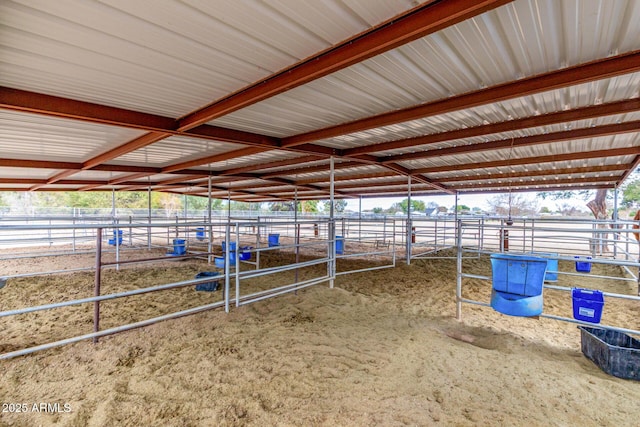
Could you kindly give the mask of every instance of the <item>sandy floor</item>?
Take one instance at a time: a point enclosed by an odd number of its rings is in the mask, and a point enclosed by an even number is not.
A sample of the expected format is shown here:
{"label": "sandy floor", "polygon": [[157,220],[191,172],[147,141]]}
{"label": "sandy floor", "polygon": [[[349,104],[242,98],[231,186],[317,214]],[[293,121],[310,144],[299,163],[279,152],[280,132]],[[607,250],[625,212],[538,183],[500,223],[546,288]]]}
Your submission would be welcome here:
{"label": "sandy floor", "polygon": [[[573,323],[508,317],[485,307],[464,305],[462,322],[455,321],[455,262],[451,260],[422,260],[406,266],[338,277],[335,290],[322,285],[232,310],[230,314],[215,310],[100,339],[97,345],[85,342],[0,362],[0,400],[3,404],[0,426],[64,425],[68,426],[155,425],[171,426],[248,425],[358,425],[484,425],[637,426],[640,383],[608,376],[580,353],[580,332]],[[0,353],[92,331],[90,305],[0,319]],[[93,272],[10,280],[0,292],[0,310],[71,298],[90,296],[93,291]],[[104,328],[219,300],[222,293],[197,292],[191,287],[102,304]],[[103,293],[192,278],[195,272],[212,269],[199,261],[173,261],[156,267],[142,266],[104,272]],[[640,330],[640,304],[606,302],[602,322]],[[560,285],[591,287],[633,294],[636,286],[560,276]],[[571,301],[568,294],[546,290],[545,312],[571,317]],[[490,284],[477,280],[466,280],[464,296],[488,302]],[[246,282],[242,291],[247,293],[278,283],[290,283],[291,274]],[[464,261],[466,271],[490,275],[488,259]],[[594,266],[593,274],[621,274],[617,267]],[[299,280],[321,274],[322,267],[299,271]],[[268,266],[288,261],[286,255],[263,257]],[[339,268],[355,269],[365,264],[356,260],[339,264]],[[33,404],[50,403],[49,412],[35,412]],[[83,259],[48,261],[77,266]],[[15,413],[12,404],[24,404],[27,412]],[[573,265],[561,263],[560,270],[569,271]],[[17,262],[9,267],[17,273],[22,267]]]}

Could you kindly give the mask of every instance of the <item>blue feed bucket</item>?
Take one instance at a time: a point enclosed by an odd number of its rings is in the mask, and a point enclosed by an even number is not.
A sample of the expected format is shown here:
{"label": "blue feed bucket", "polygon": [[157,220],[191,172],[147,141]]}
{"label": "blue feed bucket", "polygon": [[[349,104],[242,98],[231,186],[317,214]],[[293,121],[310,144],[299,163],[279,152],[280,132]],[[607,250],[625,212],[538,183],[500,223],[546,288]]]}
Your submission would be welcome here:
{"label": "blue feed bucket", "polygon": [[185,240],[183,239],[174,239],[173,241],[174,249],[173,254],[176,255],[184,255],[186,252]]}
{"label": "blue feed bucket", "polygon": [[579,288],[572,288],[572,301],[573,315],[575,319],[593,323],[600,323],[602,313],[604,304],[604,296],[602,292],[598,290],[585,289]]}
{"label": "blue feed bucket", "polygon": [[279,234],[269,234],[268,237],[268,246],[270,247],[279,246]]}
{"label": "blue feed bucket", "polygon": [[[236,242],[230,242],[230,248],[232,252],[235,252],[237,247],[237,246]],[[221,245],[222,251],[225,252],[226,250],[226,242],[222,240]]]}
{"label": "blue feed bucket", "polygon": [[200,227],[196,228],[196,239],[201,241],[204,240],[205,236],[205,231],[204,227]]}
{"label": "blue feed bucket", "polygon": [[547,259],[524,255],[493,254],[491,257],[493,288],[498,291],[527,296],[535,296],[542,294],[543,284],[547,267]]}
{"label": "blue feed bucket", "polygon": [[576,256],[574,258],[576,259],[575,266],[577,272],[583,272],[590,273],[591,271],[591,264],[590,260],[593,258],[589,256],[584,257]]}
{"label": "blue feed bucket", "polygon": [[[225,258],[216,256],[215,258],[214,256],[214,263],[215,267],[223,269],[225,268]],[[234,256],[230,258],[230,266],[234,266],[235,264],[235,252],[231,252],[229,256],[233,255]]]}
{"label": "blue feed bucket", "polygon": [[242,261],[246,261],[251,259],[251,252],[250,252],[253,248],[250,246],[245,246],[240,248],[239,259]]}
{"label": "blue feed bucket", "polygon": [[123,237],[123,230],[113,230],[113,238],[108,240],[108,244],[111,245],[116,246],[116,244],[121,245],[123,240],[122,235]]}
{"label": "blue feed bucket", "polygon": [[552,259],[552,257],[557,257],[559,253],[552,253],[534,252],[530,253],[537,257],[541,257],[547,259],[547,269],[544,280],[546,282],[557,282],[558,278],[558,259]]}
{"label": "blue feed bucket", "polygon": [[336,254],[343,254],[344,252],[344,240],[343,236],[336,236],[335,246],[336,248]]}

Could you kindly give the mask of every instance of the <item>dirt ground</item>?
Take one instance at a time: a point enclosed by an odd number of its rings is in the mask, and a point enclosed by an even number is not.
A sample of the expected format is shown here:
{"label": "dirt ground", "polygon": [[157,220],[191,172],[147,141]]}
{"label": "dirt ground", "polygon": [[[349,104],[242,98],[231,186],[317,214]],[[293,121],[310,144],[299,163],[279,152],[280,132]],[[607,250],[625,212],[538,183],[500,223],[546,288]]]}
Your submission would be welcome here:
{"label": "dirt ground", "polygon": [[[546,319],[519,318],[502,315],[487,307],[463,305],[462,323],[455,319],[455,259],[440,259],[419,261],[389,269],[339,276],[332,290],[325,284],[233,309],[227,314],[218,309],[103,338],[97,344],[87,341],[0,362],[0,426],[129,426],[152,425],[175,426],[306,426],[313,425],[370,426],[490,425],[529,426],[637,426],[640,382],[609,376],[582,355],[577,325]],[[88,304],[0,319],[0,353],[91,332],[93,305]],[[221,292],[198,292],[192,286],[101,303],[102,329],[220,300]],[[0,311],[93,295],[93,272],[79,272],[9,280],[0,293]],[[213,270],[202,260],[173,261],[151,266],[141,265],[103,271],[102,292],[109,293],[193,278],[197,272]],[[640,303],[606,300],[602,323],[640,330]],[[593,278],[560,276],[558,285],[587,287],[634,295],[636,285]],[[242,281],[242,294],[293,282],[295,271]],[[571,295],[547,289],[545,293],[545,312],[571,318]],[[42,269],[92,265],[91,255],[38,259]],[[464,280],[464,297],[489,302],[490,283],[475,279]],[[487,275],[492,274],[488,258],[465,260],[465,271]],[[2,274],[20,274],[33,259],[2,261]],[[274,253],[261,258],[264,266],[290,262],[292,254]],[[371,267],[371,261],[339,260],[338,270]],[[591,275],[622,275],[620,268],[594,264]],[[300,269],[298,280],[321,276],[325,266]],[[560,262],[560,271],[572,271],[573,264]]]}

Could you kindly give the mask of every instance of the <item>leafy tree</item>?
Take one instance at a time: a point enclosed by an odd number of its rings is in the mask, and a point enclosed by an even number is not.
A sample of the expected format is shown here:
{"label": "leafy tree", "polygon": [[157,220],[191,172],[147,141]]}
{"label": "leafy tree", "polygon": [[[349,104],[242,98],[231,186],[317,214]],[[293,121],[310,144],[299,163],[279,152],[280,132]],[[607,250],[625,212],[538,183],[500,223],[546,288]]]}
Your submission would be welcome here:
{"label": "leafy tree", "polygon": [[372,210],[373,213],[376,214],[382,214],[383,212],[383,208],[379,207],[374,207]]}
{"label": "leafy tree", "polygon": [[[347,201],[342,199],[338,199],[340,200],[334,200],[334,209],[335,213],[343,213],[347,205]],[[325,213],[331,212],[330,211],[330,202],[331,201],[327,200],[323,202],[323,209]]]}
{"label": "leafy tree", "polygon": [[640,207],[640,179],[636,179],[628,183],[623,189],[623,195],[621,205],[628,208],[633,208]]}
{"label": "leafy tree", "polygon": [[576,197],[580,197],[586,200],[592,197],[594,198],[585,204],[589,208],[596,219],[608,219],[607,199],[611,197],[608,193],[607,189],[599,189],[594,192],[590,190],[569,191],[543,192],[538,193],[537,196],[543,199],[549,198],[552,200],[564,200]]}
{"label": "leafy tree", "polygon": [[290,201],[282,201],[280,202],[273,202],[269,203],[269,210],[273,212],[293,212],[294,210],[294,202]]}
{"label": "leafy tree", "polygon": [[166,193],[158,192],[160,193],[152,193],[152,208],[154,204],[154,199],[157,204],[158,208],[164,209],[167,217],[175,216],[181,212],[183,208],[182,201],[182,197],[176,194]]}
{"label": "leafy tree", "polygon": [[467,206],[463,204],[459,204],[457,207],[457,212],[470,212],[471,209]]}
{"label": "leafy tree", "polygon": [[251,205],[249,202],[231,201],[231,210],[234,211],[249,211],[251,207]]}
{"label": "leafy tree", "polygon": [[[426,208],[425,202],[420,200],[412,199],[411,202],[411,212],[424,212]],[[397,211],[402,211],[403,213],[407,213],[408,205],[408,198],[398,203],[394,204]]]}
{"label": "leafy tree", "polygon": [[317,200],[307,200],[299,203],[298,209],[300,212],[307,213],[318,213],[319,209],[319,201]]}
{"label": "leafy tree", "polygon": [[112,205],[112,193],[108,192],[100,192],[97,191],[93,192],[72,192],[68,193],[68,199],[67,197],[68,206],[82,208],[110,208]]}

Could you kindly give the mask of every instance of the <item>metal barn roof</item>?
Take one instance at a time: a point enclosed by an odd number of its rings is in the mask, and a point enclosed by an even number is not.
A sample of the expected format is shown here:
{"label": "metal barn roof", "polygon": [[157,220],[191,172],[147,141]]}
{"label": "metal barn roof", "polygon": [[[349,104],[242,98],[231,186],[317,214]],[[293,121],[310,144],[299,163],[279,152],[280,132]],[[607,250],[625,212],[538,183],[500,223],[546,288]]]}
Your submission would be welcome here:
{"label": "metal barn roof", "polygon": [[620,184],[640,163],[640,2],[636,0],[489,0],[479,1],[351,0],[201,1],[105,0],[100,2],[29,0],[0,1],[0,191],[35,191],[156,190],[207,196],[210,181],[212,196],[250,201],[329,198],[330,158],[334,158],[335,197],[403,196],[409,188],[416,195],[476,192],[545,191],[575,188],[612,188]]}

